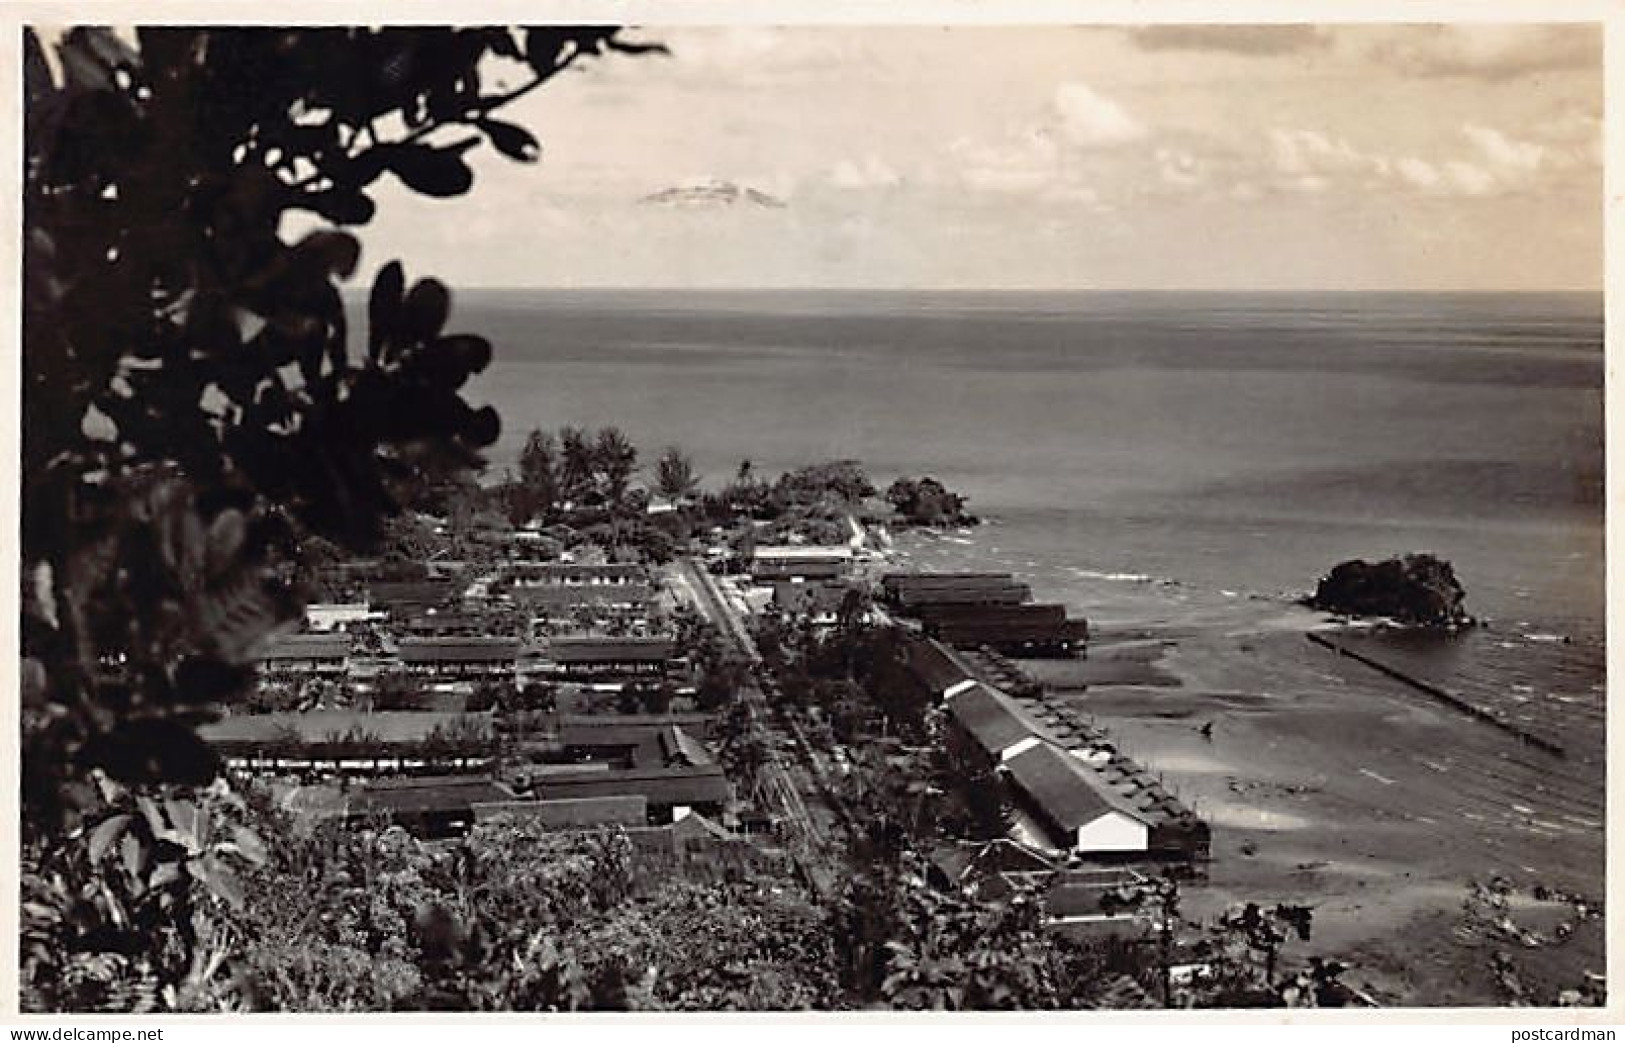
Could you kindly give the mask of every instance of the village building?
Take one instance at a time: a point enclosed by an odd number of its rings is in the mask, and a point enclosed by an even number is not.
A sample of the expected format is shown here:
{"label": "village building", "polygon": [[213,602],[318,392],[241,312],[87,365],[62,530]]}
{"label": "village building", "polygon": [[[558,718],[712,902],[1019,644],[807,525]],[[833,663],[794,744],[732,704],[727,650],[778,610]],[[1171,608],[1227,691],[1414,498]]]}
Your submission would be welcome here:
{"label": "village building", "polygon": [[956,889],[980,900],[999,900],[1021,891],[1036,891],[1043,901],[1046,925],[1052,930],[1078,939],[1144,931],[1144,916],[1112,900],[1120,890],[1146,883],[1146,876],[1129,866],[1100,867],[1078,865],[1062,853],[1038,848],[1004,837],[985,841],[960,841],[939,846],[932,854],[928,869],[928,880],[940,889]]}
{"label": "village building", "polygon": [[934,703],[941,703],[978,682],[978,677],[953,649],[937,640],[909,635],[900,645],[900,654],[904,667]]}
{"label": "village building", "polygon": [[502,582],[516,589],[534,586],[561,585],[577,586],[624,585],[650,586],[651,576],[648,566],[631,563],[510,562],[504,568],[501,575]]}
{"label": "village building", "polygon": [[700,766],[714,764],[716,759],[704,742],[679,725],[669,721],[620,723],[615,715],[570,716],[561,720],[559,731],[559,745],[565,757],[575,760],[611,762],[621,767],[657,765],[668,766]]}
{"label": "village building", "polygon": [[384,612],[374,612],[366,602],[347,602],[343,603],[312,603],[307,605],[305,611],[306,626],[308,630],[322,633],[342,630],[352,625],[369,623],[384,618]]}
{"label": "village building", "polygon": [[510,587],[508,594],[516,609],[531,619],[533,625],[548,628],[611,620],[629,624],[648,623],[657,595],[655,589],[647,583],[615,583],[586,584],[540,584]]}
{"label": "village building", "polygon": [[465,834],[476,822],[475,807],[514,799],[513,792],[496,779],[486,776],[455,775],[377,779],[348,791],[343,818],[351,824],[361,825],[374,821],[402,826],[421,839],[447,839]]}
{"label": "village building", "polygon": [[509,638],[405,638],[398,643],[397,656],[404,669],[411,674],[441,678],[511,680],[515,677],[520,651],[519,642]]}
{"label": "village building", "polygon": [[1067,619],[1065,606],[1056,604],[980,605],[954,605],[934,604],[910,610],[920,619],[927,634],[957,648],[989,647],[1007,655],[1033,657],[1044,656],[1071,656],[1083,647],[1087,634],[1087,624],[1081,619]]}
{"label": "village building", "polygon": [[995,768],[1025,748],[1040,741],[1038,724],[1017,702],[998,690],[979,681],[952,694],[946,703],[950,725],[949,736],[951,744],[964,759],[985,769]]}
{"label": "village building", "polygon": [[700,766],[644,767],[625,769],[585,767],[581,770],[549,772],[538,777],[533,784],[536,797],[543,800],[572,799],[609,796],[638,795],[647,801],[649,821],[653,824],[675,821],[692,812],[710,815],[720,814],[731,798],[731,789],[722,768],[714,763]]}
{"label": "village building", "polygon": [[1002,769],[1009,781],[1017,809],[1038,826],[1040,834],[1050,847],[1089,857],[1144,856],[1150,849],[1150,820],[1125,800],[1093,768],[1049,741],[1037,740],[1014,751],[1003,760]]}
{"label": "village building", "polygon": [[1010,573],[892,573],[882,577],[882,592],[887,602],[900,609],[909,609],[938,604],[1016,605],[1030,601],[1031,591],[1027,584],[1016,582]]}
{"label": "village building", "polygon": [[550,830],[589,829],[611,827],[645,827],[648,820],[648,805],[645,797],[634,794],[596,797],[546,800],[516,799],[474,804],[472,809],[477,822],[502,820],[536,823]]}
{"label": "village building", "polygon": [[816,626],[834,626],[838,620],[841,610],[853,588],[843,583],[816,580],[800,582],[780,581],[772,582],[771,605],[783,615],[803,617]]}
{"label": "village building", "polygon": [[344,675],[348,668],[351,646],[350,638],[343,634],[288,634],[272,639],[261,652],[259,662],[262,674],[268,676],[311,676],[332,678]]}
{"label": "village building", "polygon": [[628,682],[656,682],[665,679],[674,663],[674,643],[667,638],[567,636],[550,638],[540,649],[540,672],[559,680],[618,687]]}
{"label": "village building", "polygon": [[483,770],[491,763],[493,738],[492,717],[488,714],[393,712],[314,711],[264,714],[233,714],[198,727],[199,737],[222,757],[230,768],[256,774],[327,774],[345,776]]}
{"label": "village building", "polygon": [[404,637],[425,638],[515,637],[513,633],[502,632],[517,629],[512,622],[495,613],[446,609],[414,615],[399,623],[395,629]]}
{"label": "village building", "polygon": [[709,741],[716,737],[718,718],[716,714],[697,711],[650,714],[562,714],[557,717],[558,734],[578,737],[583,743],[600,742],[591,738],[596,732],[626,734],[627,729],[642,731],[656,730],[663,727],[674,726],[703,741]]}
{"label": "village building", "polygon": [[778,580],[798,581],[833,580],[842,578],[850,572],[854,557],[854,550],[851,546],[789,545],[767,545],[756,547],[752,553],[750,567],[751,576],[760,583]]}
{"label": "village building", "polygon": [[384,612],[391,619],[403,620],[447,607],[461,599],[461,586],[446,578],[398,581],[370,580],[367,585],[368,602],[375,608]]}

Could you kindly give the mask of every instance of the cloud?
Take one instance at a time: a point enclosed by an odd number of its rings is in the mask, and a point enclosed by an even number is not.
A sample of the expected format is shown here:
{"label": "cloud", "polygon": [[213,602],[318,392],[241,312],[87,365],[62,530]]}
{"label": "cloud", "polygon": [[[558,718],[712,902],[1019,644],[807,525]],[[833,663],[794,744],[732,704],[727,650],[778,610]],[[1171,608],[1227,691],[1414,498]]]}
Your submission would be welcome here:
{"label": "cloud", "polygon": [[948,146],[950,179],[973,190],[996,193],[1033,193],[1053,185],[1062,174],[1061,150],[1052,133],[1044,127],[1031,127],[1025,131],[1007,136],[993,143],[967,138],[956,139]]}
{"label": "cloud", "polygon": [[1497,128],[1474,122],[1462,125],[1457,148],[1436,156],[1396,155],[1359,147],[1344,139],[1313,129],[1272,127],[1266,134],[1268,182],[1279,190],[1318,193],[1336,190],[1369,191],[1386,187],[1439,196],[1482,197],[1536,188],[1551,172],[1571,169],[1585,161],[1584,142],[1563,149],[1513,137]]}
{"label": "cloud", "polygon": [[1497,168],[1521,174],[1533,173],[1541,167],[1547,156],[1547,149],[1540,144],[1512,139],[1496,129],[1476,124],[1469,124],[1463,128],[1463,133],[1481,153],[1485,160]]}
{"label": "cloud", "polygon": [[1363,152],[1344,140],[1313,129],[1271,128],[1268,132],[1268,148],[1274,168],[1280,173],[1295,178],[1323,178],[1334,176],[1384,174],[1386,161],[1380,157]]}
{"label": "cloud", "polygon": [[1055,93],[1054,102],[1060,133],[1071,143],[1084,147],[1109,147],[1131,143],[1147,137],[1147,129],[1120,104],[1081,82],[1073,81],[1060,84]]}
{"label": "cloud", "polygon": [[1168,147],[1158,147],[1153,154],[1158,176],[1163,185],[1176,189],[1191,189],[1204,184],[1207,179],[1205,165],[1199,157],[1184,149]]}
{"label": "cloud", "polygon": [[1392,165],[1393,172],[1400,183],[1428,194],[1470,196],[1483,196],[1491,194],[1501,187],[1494,175],[1477,164],[1463,160],[1433,162],[1410,156],[1396,159]]}
{"label": "cloud", "polygon": [[1326,27],[1307,25],[1157,25],[1130,30],[1130,37],[1137,46],[1148,51],[1184,51],[1264,56],[1276,56],[1324,48],[1331,42],[1331,33]]}
{"label": "cloud", "polygon": [[1413,77],[1467,77],[1499,81],[1536,73],[1575,70],[1601,71],[1602,47],[1600,28],[1584,25],[1494,25],[1490,26],[1442,25],[1434,26],[1410,26],[1380,35],[1368,48],[1371,57]]}
{"label": "cloud", "polygon": [[871,155],[859,160],[843,159],[830,170],[829,179],[836,187],[853,190],[894,188],[902,184],[903,178],[898,172],[876,156]]}

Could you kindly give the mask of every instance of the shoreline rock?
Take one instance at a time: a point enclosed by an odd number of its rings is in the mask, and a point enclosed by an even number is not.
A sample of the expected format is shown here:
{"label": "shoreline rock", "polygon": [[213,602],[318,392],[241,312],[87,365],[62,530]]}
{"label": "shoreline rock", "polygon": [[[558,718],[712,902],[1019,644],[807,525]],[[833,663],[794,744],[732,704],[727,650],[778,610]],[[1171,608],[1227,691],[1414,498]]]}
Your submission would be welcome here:
{"label": "shoreline rock", "polygon": [[1418,553],[1371,563],[1360,559],[1342,562],[1321,578],[1314,593],[1302,601],[1309,607],[1345,616],[1389,619],[1401,625],[1444,630],[1475,626],[1475,619],[1464,610],[1465,593],[1450,563],[1431,554]]}

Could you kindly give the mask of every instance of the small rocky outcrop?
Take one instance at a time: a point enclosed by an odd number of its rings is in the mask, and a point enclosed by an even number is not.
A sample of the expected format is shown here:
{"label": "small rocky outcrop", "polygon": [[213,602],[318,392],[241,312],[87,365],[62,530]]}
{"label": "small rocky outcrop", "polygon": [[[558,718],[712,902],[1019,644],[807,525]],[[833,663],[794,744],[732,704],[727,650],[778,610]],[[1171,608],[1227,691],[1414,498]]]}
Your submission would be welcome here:
{"label": "small rocky outcrop", "polygon": [[1305,602],[1312,607],[1342,615],[1384,617],[1409,625],[1446,628],[1470,625],[1474,622],[1464,609],[1465,594],[1450,563],[1430,554],[1414,554],[1372,563],[1361,560],[1342,562],[1321,579],[1314,594]]}

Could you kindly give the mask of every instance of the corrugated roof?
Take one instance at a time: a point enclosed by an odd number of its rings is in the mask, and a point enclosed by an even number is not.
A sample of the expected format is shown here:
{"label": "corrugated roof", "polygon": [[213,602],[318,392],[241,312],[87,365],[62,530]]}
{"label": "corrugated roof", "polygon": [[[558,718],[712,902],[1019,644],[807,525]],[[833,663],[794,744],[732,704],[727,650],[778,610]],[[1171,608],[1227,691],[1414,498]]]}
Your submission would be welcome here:
{"label": "corrugated roof", "polygon": [[1018,583],[987,583],[962,586],[933,586],[924,588],[902,587],[895,594],[899,605],[910,608],[931,605],[965,604],[976,605],[1020,605],[1032,597],[1029,585]]}
{"label": "corrugated roof", "polygon": [[511,817],[537,822],[547,827],[561,829],[608,825],[644,826],[647,820],[648,801],[641,795],[631,794],[569,799],[539,800],[514,800],[477,804],[472,807],[477,821],[483,822],[498,818]]}
{"label": "corrugated roof", "polygon": [[700,712],[649,714],[621,714],[559,715],[558,724],[561,729],[570,729],[572,733],[586,736],[589,729],[618,729],[632,727],[647,729],[657,729],[667,726],[675,726],[701,738],[709,737],[717,721],[716,715]]}
{"label": "corrugated roof", "polygon": [[415,615],[405,621],[404,629],[415,632],[458,629],[490,630],[496,621],[489,615],[477,612],[447,611],[431,611],[426,613]]}
{"label": "corrugated roof", "polygon": [[1144,813],[1122,798],[1088,765],[1049,742],[1040,742],[1003,762],[1014,784],[1029,796],[1052,826],[1069,833],[1093,822],[1111,812],[1118,812],[1150,826],[1150,820]]}
{"label": "corrugated roof", "polygon": [[1007,584],[1013,580],[1013,575],[1008,572],[890,572],[882,576],[881,583],[888,592],[908,588],[924,588],[934,586],[960,586],[980,583]]}
{"label": "corrugated roof", "polygon": [[350,805],[352,813],[372,813],[416,814],[470,810],[474,804],[505,801],[513,799],[513,793],[491,778],[462,776],[437,776],[373,781],[352,791]]}
{"label": "corrugated roof", "polygon": [[1003,693],[983,683],[979,682],[952,697],[947,703],[949,715],[991,756],[997,757],[1002,751],[1028,737],[1041,732],[1038,725],[1021,710],[1018,704]]}
{"label": "corrugated roof", "polygon": [[372,736],[384,743],[420,742],[435,731],[488,732],[491,726],[491,715],[402,711],[396,712],[311,711],[306,713],[238,714],[199,726],[198,735],[209,743],[236,744],[270,743],[292,740],[307,742],[333,741],[357,733]]}
{"label": "corrugated roof", "polygon": [[560,743],[566,747],[634,747],[646,744],[656,745],[661,731],[670,725],[655,723],[628,723],[616,722],[608,724],[591,723],[587,725],[566,720],[561,720],[558,731]]}
{"label": "corrugated roof", "polygon": [[558,663],[588,663],[663,662],[673,657],[673,641],[663,638],[627,638],[559,637],[547,642],[548,657]]}
{"label": "corrugated roof", "polygon": [[576,582],[630,582],[648,579],[649,571],[646,566],[634,563],[616,563],[594,564],[553,562],[543,563],[516,562],[506,566],[511,575],[522,576],[528,581],[535,581],[559,583]]}
{"label": "corrugated roof", "polygon": [[996,625],[1045,624],[1059,626],[1066,622],[1066,609],[1064,605],[1031,603],[1006,605],[950,604],[929,604],[919,606],[915,612],[919,617],[929,623],[964,625]]}
{"label": "corrugated roof", "polygon": [[756,547],[753,553],[753,559],[760,562],[783,563],[816,563],[848,561],[854,556],[851,546],[819,545],[767,545]]}
{"label": "corrugated roof", "polygon": [[667,764],[680,763],[697,766],[715,764],[715,758],[710,749],[702,742],[696,739],[681,728],[671,726],[663,729],[658,733],[662,754]]}
{"label": "corrugated roof", "polygon": [[584,772],[578,775],[551,775],[537,780],[537,790],[542,799],[557,799],[636,794],[644,796],[652,805],[671,805],[719,804],[727,801],[730,795],[729,785],[720,767],[712,765],[704,767],[654,768]]}
{"label": "corrugated roof", "polygon": [[905,667],[930,691],[939,696],[953,686],[967,680],[976,680],[975,676],[949,648],[940,642],[932,639],[911,639],[903,647]]}
{"label": "corrugated roof", "polygon": [[514,601],[529,607],[562,608],[585,606],[642,605],[653,601],[656,595],[652,587],[641,583],[589,585],[543,584],[512,587],[509,592]]}
{"label": "corrugated roof", "polygon": [[283,635],[272,640],[262,652],[260,657],[262,661],[318,659],[329,658],[345,658],[350,652],[350,639],[346,634],[295,634]]}
{"label": "corrugated roof", "polygon": [[423,581],[369,581],[368,588],[370,600],[377,604],[437,604],[451,599],[455,594],[456,589],[453,583],[443,580],[427,580]]}
{"label": "corrugated roof", "polygon": [[518,659],[519,643],[514,639],[469,637],[465,638],[448,637],[444,638],[422,638],[401,640],[397,647],[397,654],[402,663],[433,663],[442,662],[483,663],[513,661]]}

